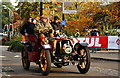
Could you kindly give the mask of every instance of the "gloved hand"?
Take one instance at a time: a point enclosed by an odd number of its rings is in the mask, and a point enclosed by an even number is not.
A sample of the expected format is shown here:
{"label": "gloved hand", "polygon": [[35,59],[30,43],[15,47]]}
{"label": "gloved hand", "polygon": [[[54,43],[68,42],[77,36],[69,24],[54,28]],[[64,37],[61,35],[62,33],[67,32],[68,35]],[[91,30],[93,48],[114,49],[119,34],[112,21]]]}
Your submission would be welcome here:
{"label": "gloved hand", "polygon": [[42,33],[44,30],[43,29],[39,29],[39,33]]}
{"label": "gloved hand", "polygon": [[49,29],[49,33],[52,33],[54,31],[51,29]]}

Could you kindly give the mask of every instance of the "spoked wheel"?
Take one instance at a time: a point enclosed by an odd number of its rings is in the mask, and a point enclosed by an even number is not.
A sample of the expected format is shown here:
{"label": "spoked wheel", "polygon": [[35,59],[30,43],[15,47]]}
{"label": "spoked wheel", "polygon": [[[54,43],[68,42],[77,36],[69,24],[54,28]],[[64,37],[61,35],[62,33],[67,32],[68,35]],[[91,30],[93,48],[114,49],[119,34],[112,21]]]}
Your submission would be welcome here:
{"label": "spoked wheel", "polygon": [[75,47],[75,49],[80,56],[81,56],[81,60],[80,60],[78,65],[77,66],[77,67],[80,72],[80,73],[84,74],[87,73],[90,67],[90,54],[88,48],[84,46],[79,45],[81,44],[76,44]]}
{"label": "spoked wheel", "polygon": [[40,53],[40,65],[39,63],[40,71],[43,73],[41,74],[45,76],[48,75],[50,73],[51,65],[51,59],[50,52],[51,51],[47,50],[42,49]]}
{"label": "spoked wheel", "polygon": [[28,59],[28,53],[25,47],[22,49],[22,55],[21,53],[22,57],[22,63],[23,67],[25,70],[29,70],[30,65],[30,61]]}

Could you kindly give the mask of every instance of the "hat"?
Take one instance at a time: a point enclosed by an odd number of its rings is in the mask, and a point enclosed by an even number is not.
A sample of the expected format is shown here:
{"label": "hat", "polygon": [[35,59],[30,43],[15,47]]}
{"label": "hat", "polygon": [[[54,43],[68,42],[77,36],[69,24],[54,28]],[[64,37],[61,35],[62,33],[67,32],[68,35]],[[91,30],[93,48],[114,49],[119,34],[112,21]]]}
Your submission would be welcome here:
{"label": "hat", "polygon": [[48,16],[44,15],[43,15],[39,18],[44,18],[48,19]]}
{"label": "hat", "polygon": [[74,30],[78,32],[79,30],[80,29],[76,29]]}

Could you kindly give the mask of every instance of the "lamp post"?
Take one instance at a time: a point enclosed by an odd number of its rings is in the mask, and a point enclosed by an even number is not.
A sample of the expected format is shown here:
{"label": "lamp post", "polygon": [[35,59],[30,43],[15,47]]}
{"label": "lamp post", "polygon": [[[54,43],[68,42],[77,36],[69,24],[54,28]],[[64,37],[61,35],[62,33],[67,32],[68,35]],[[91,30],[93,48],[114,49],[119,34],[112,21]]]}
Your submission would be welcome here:
{"label": "lamp post", "polygon": [[[62,4],[62,20],[65,20],[65,17],[63,11],[64,13],[64,1]],[[64,28],[64,25],[63,26]]]}
{"label": "lamp post", "polygon": [[44,15],[43,14],[43,4],[42,0],[41,0],[40,5],[40,16]]}
{"label": "lamp post", "polygon": [[[7,33],[8,31],[8,37],[10,41],[11,39],[11,34],[9,24],[10,26],[9,22],[10,24],[10,10],[12,14],[13,13],[12,10],[8,7],[6,5],[2,5],[6,10],[7,8],[9,13],[8,14],[9,19],[8,17],[8,25],[7,30],[8,28]],[[13,15],[14,15],[15,14],[13,14]]]}

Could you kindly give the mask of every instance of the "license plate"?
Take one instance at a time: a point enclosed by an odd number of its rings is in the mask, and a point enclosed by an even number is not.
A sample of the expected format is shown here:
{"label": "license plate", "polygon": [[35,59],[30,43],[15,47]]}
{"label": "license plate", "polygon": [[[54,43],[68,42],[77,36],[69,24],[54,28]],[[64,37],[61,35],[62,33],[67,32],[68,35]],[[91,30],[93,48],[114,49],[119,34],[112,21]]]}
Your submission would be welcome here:
{"label": "license plate", "polygon": [[52,47],[48,44],[42,46],[46,49],[50,49]]}

